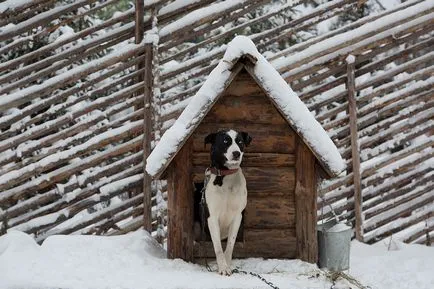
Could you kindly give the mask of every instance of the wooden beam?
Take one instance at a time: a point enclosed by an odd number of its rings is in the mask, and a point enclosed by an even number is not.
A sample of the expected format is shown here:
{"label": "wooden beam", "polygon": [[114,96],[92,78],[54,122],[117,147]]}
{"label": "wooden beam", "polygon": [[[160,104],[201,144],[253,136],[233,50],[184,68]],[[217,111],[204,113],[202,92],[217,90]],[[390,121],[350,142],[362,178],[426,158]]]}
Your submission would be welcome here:
{"label": "wooden beam", "polygon": [[316,263],[318,254],[317,243],[317,233],[316,229],[317,219],[317,182],[315,168],[315,157],[301,139],[297,138],[296,155],[296,184],[295,193],[296,215],[296,244],[297,258],[312,263]]}
{"label": "wooden beam", "polygon": [[361,210],[362,208],[361,185],[360,162],[359,147],[358,143],[357,116],[357,105],[355,95],[356,92],[355,87],[355,57],[351,54],[346,58],[347,66],[347,84],[348,98],[350,121],[351,144],[352,150],[352,164],[354,188],[354,199],[355,221],[355,229],[356,239],[363,242],[362,221],[362,214]]}
{"label": "wooden beam", "polygon": [[181,258],[187,261],[193,261],[193,220],[194,216],[193,207],[193,185],[190,178],[192,171],[192,160],[191,156],[192,150],[192,143],[189,139],[176,156],[168,169],[169,176],[168,179],[168,220],[167,254],[168,258]]}
{"label": "wooden beam", "polygon": [[151,207],[151,183],[152,179],[146,171],[146,163],[147,159],[151,152],[152,126],[152,109],[153,87],[153,69],[152,65],[153,55],[153,43],[145,43],[145,70],[144,83],[145,81],[144,90],[144,114],[143,125],[144,129],[143,140],[143,172],[144,176],[143,181],[143,189],[144,197],[143,201],[144,207],[144,229],[151,232],[152,228]]}

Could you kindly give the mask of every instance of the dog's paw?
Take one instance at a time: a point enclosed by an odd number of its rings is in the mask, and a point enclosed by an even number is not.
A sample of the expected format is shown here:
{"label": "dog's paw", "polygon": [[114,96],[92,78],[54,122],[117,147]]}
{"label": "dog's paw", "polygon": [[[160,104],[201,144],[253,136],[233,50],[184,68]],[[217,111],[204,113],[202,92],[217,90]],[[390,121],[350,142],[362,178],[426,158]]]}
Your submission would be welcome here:
{"label": "dog's paw", "polygon": [[219,267],[218,271],[220,275],[226,276],[230,276],[232,273],[232,271],[229,266],[225,265],[226,266]]}

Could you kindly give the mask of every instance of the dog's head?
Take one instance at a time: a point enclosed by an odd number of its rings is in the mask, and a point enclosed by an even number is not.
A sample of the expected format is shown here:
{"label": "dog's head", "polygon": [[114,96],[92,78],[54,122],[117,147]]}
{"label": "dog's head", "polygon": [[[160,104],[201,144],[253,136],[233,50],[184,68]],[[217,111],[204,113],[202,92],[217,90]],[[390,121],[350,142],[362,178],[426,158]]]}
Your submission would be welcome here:
{"label": "dog's head", "polygon": [[211,144],[211,156],[212,166],[221,169],[225,168],[230,169],[238,168],[241,163],[245,147],[249,145],[252,139],[246,132],[237,132],[233,130],[226,131],[220,131],[216,133],[212,133],[205,137],[205,144]]}

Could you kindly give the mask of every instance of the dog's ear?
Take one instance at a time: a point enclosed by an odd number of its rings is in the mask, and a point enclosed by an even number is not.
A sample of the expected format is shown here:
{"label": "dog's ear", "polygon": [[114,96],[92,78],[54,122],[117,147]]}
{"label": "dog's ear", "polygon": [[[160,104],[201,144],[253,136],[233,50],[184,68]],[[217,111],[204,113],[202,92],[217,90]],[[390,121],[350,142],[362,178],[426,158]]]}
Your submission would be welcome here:
{"label": "dog's ear", "polygon": [[205,137],[204,142],[205,147],[206,145],[207,144],[214,144],[216,139],[217,134],[216,133],[213,133],[209,134],[209,135]]}
{"label": "dog's ear", "polygon": [[246,132],[241,132],[241,135],[243,139],[244,144],[247,146],[251,143],[252,139],[248,133]]}

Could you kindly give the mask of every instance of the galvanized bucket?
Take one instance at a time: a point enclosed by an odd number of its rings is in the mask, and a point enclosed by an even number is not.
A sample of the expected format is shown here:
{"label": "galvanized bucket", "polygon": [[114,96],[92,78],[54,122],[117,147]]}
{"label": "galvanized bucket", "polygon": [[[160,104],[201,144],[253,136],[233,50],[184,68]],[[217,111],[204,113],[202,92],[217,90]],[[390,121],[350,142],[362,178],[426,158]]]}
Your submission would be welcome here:
{"label": "galvanized bucket", "polygon": [[350,227],[343,223],[337,222],[334,218],[322,224],[319,224],[317,228],[318,234],[319,263],[319,268],[326,268],[331,271],[343,271],[349,269],[349,265],[350,247],[352,231]]}

